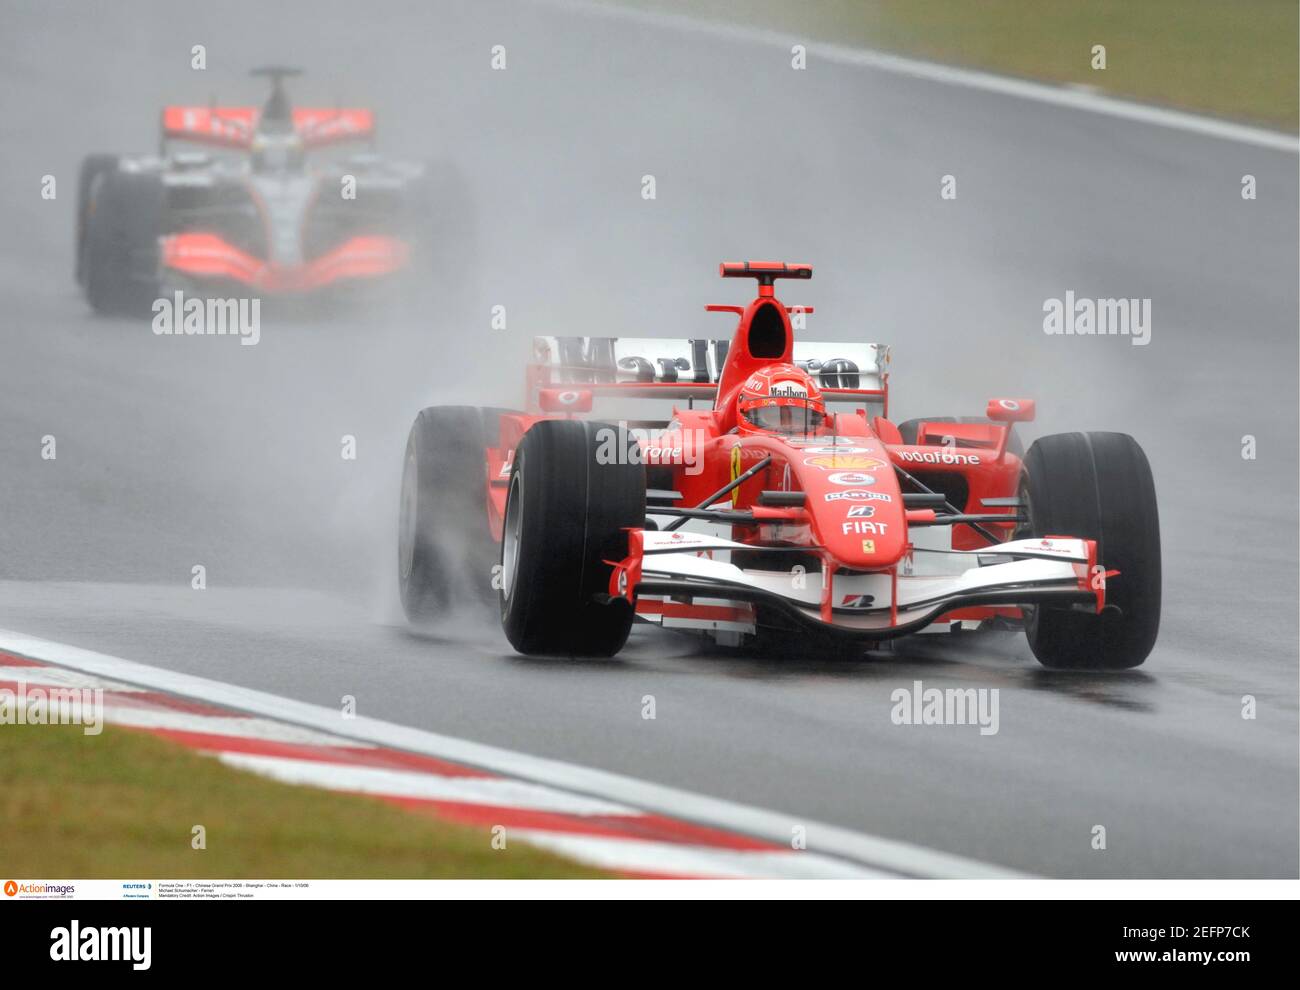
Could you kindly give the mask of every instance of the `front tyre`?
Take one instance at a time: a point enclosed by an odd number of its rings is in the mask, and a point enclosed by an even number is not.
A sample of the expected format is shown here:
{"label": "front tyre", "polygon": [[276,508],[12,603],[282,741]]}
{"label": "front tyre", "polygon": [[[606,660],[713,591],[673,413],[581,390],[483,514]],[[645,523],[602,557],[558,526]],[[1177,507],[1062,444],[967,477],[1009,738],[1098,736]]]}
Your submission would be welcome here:
{"label": "front tyre", "polygon": [[104,177],[116,170],[118,165],[118,156],[109,154],[93,154],[84,157],[78,175],[75,239],[75,278],[78,285],[84,287],[86,282],[85,271],[86,238],[90,217],[94,210],[96,192]]}
{"label": "front tyre", "polygon": [[135,316],[147,315],[159,291],[159,238],[162,232],[164,205],[164,189],[161,176],[153,172],[128,172],[104,171],[94,185],[95,192],[91,208],[87,210],[84,249],[81,271],[88,301],[99,314]]}
{"label": "front tyre", "polygon": [[607,597],[613,562],[628,555],[628,528],[645,526],[645,477],[633,437],[624,430],[604,424],[571,420],[545,420],[534,425],[525,435],[516,452],[510,481],[502,541],[501,612],[504,630],[513,647],[524,655],[612,656],[624,646],[635,614],[626,599]]}
{"label": "front tyre", "polygon": [[1153,648],[1159,628],[1161,601],[1161,560],[1158,513],[1152,474],[1145,454],[1133,438],[1125,434],[1095,432],[1051,435],[1036,440],[1025,457],[1022,484],[1031,536],[1063,536],[1096,539],[1098,565],[1120,572],[1106,582],[1106,608],[1100,615],[1044,605],[1026,608],[1025,632],[1034,655],[1048,668],[1121,670],[1141,665]]}

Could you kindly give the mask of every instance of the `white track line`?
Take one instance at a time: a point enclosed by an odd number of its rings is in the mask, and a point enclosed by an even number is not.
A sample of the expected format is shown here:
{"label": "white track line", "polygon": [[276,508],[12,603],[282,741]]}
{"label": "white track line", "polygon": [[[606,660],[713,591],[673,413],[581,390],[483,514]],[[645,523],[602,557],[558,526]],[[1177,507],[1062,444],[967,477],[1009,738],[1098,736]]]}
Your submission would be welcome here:
{"label": "white track line", "polygon": [[142,692],[141,688],[99,678],[89,677],[83,673],[74,673],[56,668],[28,666],[0,666],[0,682],[15,682],[31,687],[66,687],[92,689],[98,688],[124,694]]}
{"label": "white track line", "polygon": [[746,851],[693,845],[514,828],[507,834],[526,843],[601,868],[623,872],[709,878],[844,879],[889,879],[893,874],[847,864],[839,859],[823,857],[806,851],[795,854],[788,850]]}
{"label": "white track line", "polygon": [[587,0],[535,0],[540,3],[574,12],[627,20],[654,27],[739,42],[788,48],[792,43],[804,43],[810,58],[977,90],[1217,138],[1293,154],[1300,153],[1300,138],[1277,131],[1150,105],[1070,87],[1030,81],[977,70],[959,68],[863,48],[816,42],[798,34],[705,20],[688,15],[635,9],[616,4],[591,2]]}
{"label": "white track line", "polygon": [[501,777],[453,777],[424,772],[302,760],[290,758],[233,752],[219,752],[218,757],[223,763],[287,783],[336,790],[402,798],[443,801],[580,816],[637,816],[642,813],[628,806],[524,781]]}
{"label": "white track line", "polygon": [[162,708],[116,706],[105,700],[105,720],[107,724],[145,730],[166,730],[206,734],[299,745],[326,746],[355,743],[277,720],[199,715]]}
{"label": "white track line", "polygon": [[13,653],[246,712],[340,736],[432,756],[690,821],[762,838],[785,847],[790,843],[796,825],[805,831],[808,851],[907,876],[992,878],[1020,876],[1014,870],[892,839],[877,837],[795,815],[759,809],[605,771],[513,751],[362,716],[345,720],[339,711],[251,689],[155,667],[0,628],[0,648]]}

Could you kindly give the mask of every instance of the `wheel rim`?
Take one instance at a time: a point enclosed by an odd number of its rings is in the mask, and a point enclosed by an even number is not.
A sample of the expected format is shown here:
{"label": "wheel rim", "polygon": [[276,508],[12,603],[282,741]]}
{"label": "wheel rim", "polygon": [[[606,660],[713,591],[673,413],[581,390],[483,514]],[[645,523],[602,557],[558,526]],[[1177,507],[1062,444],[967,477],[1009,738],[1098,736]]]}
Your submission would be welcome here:
{"label": "wheel rim", "polygon": [[412,573],[414,560],[418,511],[418,472],[414,452],[408,451],[402,482],[399,525],[399,564],[400,574],[403,579],[408,579]]}
{"label": "wheel rim", "polygon": [[516,583],[522,528],[522,482],[520,474],[517,468],[512,477],[507,499],[506,513],[503,525],[502,558],[502,595],[504,600],[509,600],[511,592]]}

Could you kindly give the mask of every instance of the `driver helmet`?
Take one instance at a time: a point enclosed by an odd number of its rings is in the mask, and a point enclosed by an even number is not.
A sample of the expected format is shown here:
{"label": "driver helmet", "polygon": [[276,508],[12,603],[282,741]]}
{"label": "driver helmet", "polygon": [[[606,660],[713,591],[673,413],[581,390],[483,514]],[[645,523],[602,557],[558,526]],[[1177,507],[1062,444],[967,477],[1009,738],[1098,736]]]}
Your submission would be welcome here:
{"label": "driver helmet", "polygon": [[788,435],[796,434],[813,435],[821,431],[826,422],[826,406],[820,391],[809,374],[795,365],[783,363],[767,367],[750,376],[740,390],[738,402],[738,424],[742,432],[764,432]]}

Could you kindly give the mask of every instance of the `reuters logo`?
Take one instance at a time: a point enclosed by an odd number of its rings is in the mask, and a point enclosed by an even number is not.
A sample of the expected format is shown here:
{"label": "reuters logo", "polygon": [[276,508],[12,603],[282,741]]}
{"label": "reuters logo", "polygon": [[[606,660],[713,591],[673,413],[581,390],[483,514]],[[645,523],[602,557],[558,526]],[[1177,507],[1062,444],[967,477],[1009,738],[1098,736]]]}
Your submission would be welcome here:
{"label": "reuters logo", "polygon": [[16,882],[10,880],[5,882],[4,887],[4,894],[11,897],[16,896],[18,889]]}

